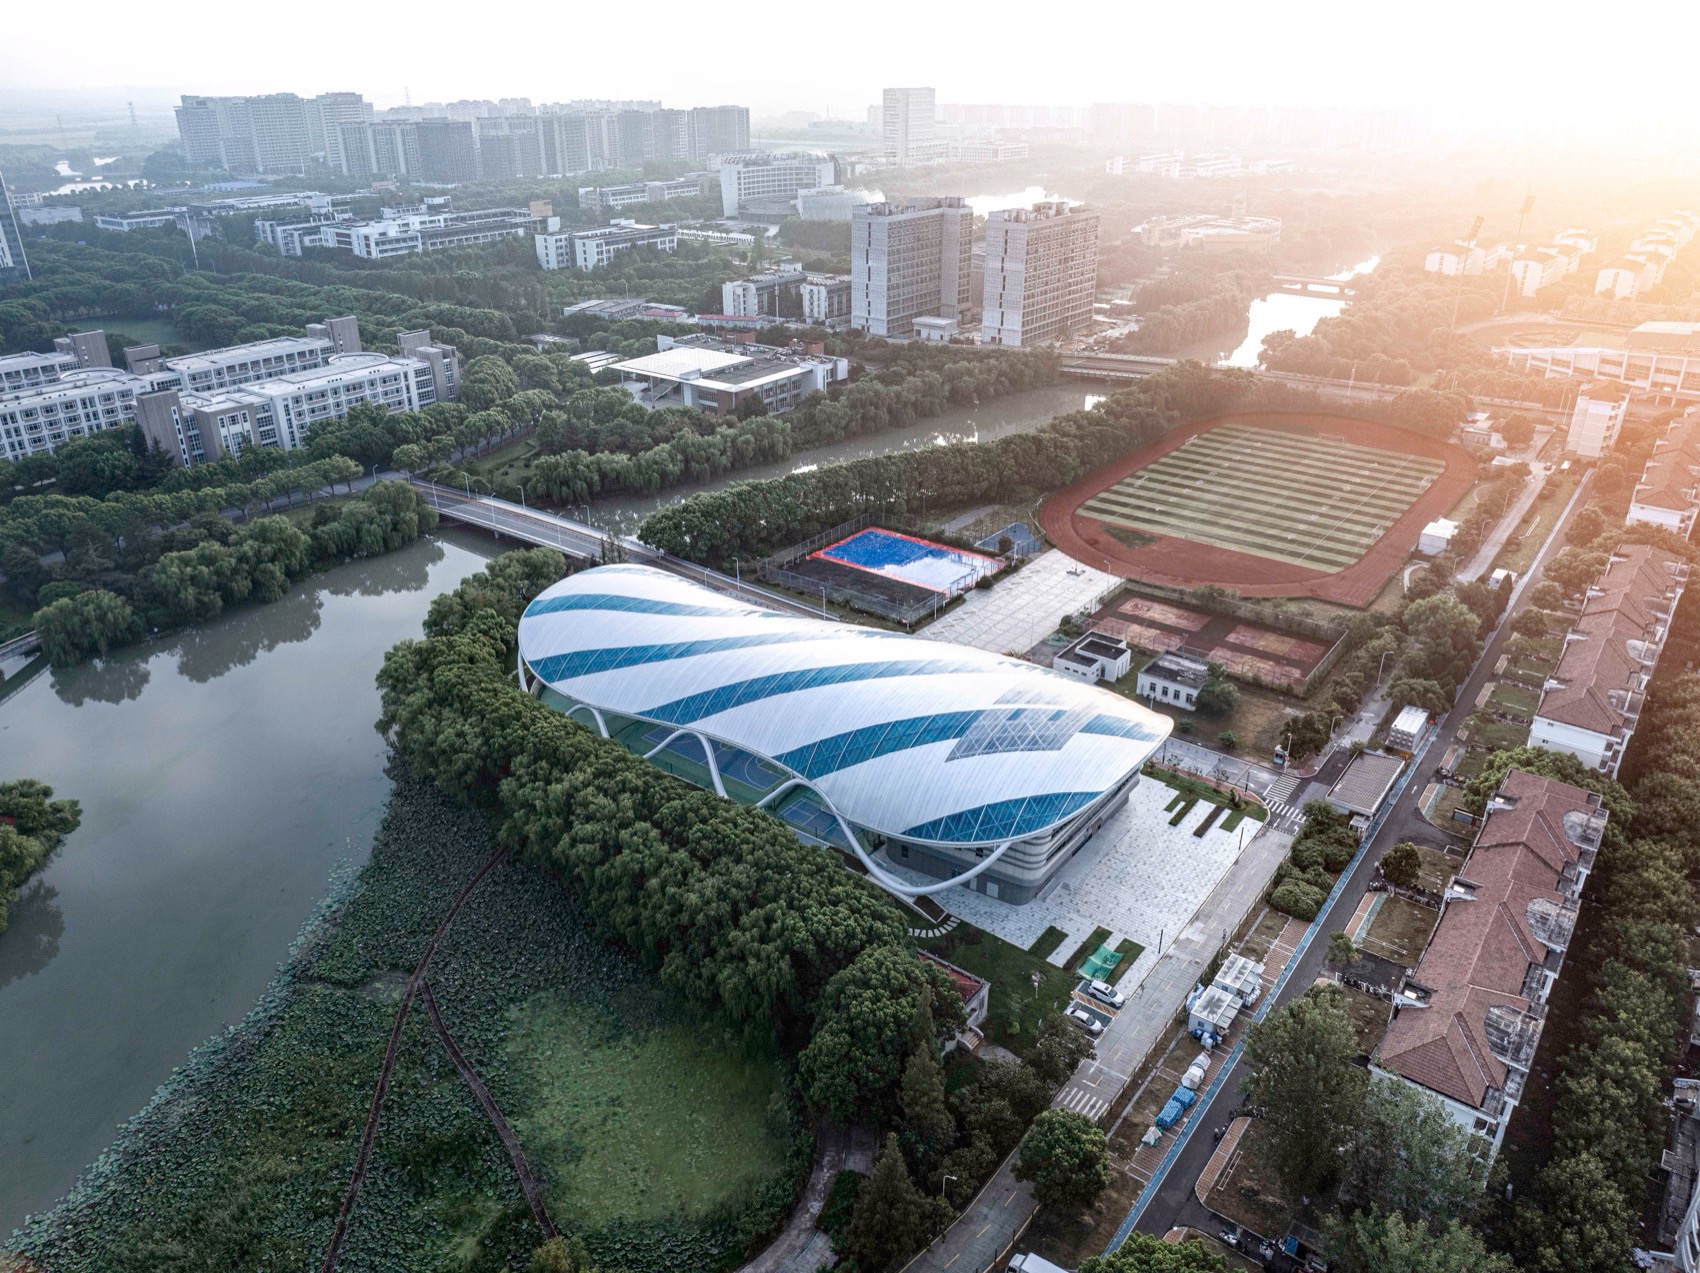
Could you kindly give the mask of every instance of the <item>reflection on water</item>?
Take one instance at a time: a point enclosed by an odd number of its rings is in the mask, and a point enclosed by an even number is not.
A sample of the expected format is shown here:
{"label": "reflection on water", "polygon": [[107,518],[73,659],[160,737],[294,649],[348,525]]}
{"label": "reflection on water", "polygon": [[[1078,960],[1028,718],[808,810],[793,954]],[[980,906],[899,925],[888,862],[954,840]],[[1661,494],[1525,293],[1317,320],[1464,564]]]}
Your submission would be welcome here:
{"label": "reflection on water", "polygon": [[86,666],[35,678],[0,705],[0,755],[83,806],[83,824],[14,908],[0,951],[0,1235],[56,1199],[109,1143],[115,1126],[140,1109],[189,1050],[248,1012],[319,897],[335,861],[365,856],[389,789],[374,678],[387,648],[418,633],[429,602],[505,547],[468,532],[450,531],[397,553],[313,575],[272,606],[243,606],[205,625]]}
{"label": "reflection on water", "polygon": [[[706,491],[716,490],[735,481],[766,479],[810,470],[822,464],[882,455],[918,446],[936,445],[955,440],[988,440],[1014,433],[1029,431],[1058,415],[1088,407],[1102,398],[1072,386],[1055,386],[1022,392],[976,407],[955,408],[902,429],[894,429],[800,452],[778,463],[744,469],[704,483],[672,488],[656,495],[620,497],[599,500],[587,506],[589,523],[619,534],[634,534],[641,521],[657,508]],[[584,515],[587,507],[580,505],[574,515]]]}
{"label": "reflection on water", "polygon": [[[1252,301],[1247,328],[1240,332],[1226,332],[1186,346],[1175,356],[1233,367],[1256,368],[1265,337],[1276,331],[1290,329],[1302,336],[1310,334],[1322,318],[1336,316],[1345,308],[1345,298],[1276,292]],[[1377,255],[1328,277],[1342,280],[1373,271],[1379,262]]]}
{"label": "reflection on water", "polygon": [[9,924],[0,943],[0,987],[38,972],[50,962],[58,952],[64,929],[63,913],[57,903],[57,891],[38,878],[25,886],[9,910]]}

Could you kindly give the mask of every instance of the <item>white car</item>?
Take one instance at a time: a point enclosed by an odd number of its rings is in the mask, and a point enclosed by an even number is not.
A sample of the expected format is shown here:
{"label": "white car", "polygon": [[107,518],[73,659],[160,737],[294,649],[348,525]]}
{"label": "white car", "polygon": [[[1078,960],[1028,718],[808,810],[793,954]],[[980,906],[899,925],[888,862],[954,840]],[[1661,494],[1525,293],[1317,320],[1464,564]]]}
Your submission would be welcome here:
{"label": "white car", "polygon": [[1118,1009],[1125,1004],[1125,996],[1108,983],[1101,980],[1093,980],[1088,985],[1086,990],[1087,994],[1103,1003]]}
{"label": "white car", "polygon": [[1095,1037],[1102,1034],[1104,1027],[1100,1021],[1082,1006],[1076,1005],[1066,1009],[1065,1015],[1089,1034]]}

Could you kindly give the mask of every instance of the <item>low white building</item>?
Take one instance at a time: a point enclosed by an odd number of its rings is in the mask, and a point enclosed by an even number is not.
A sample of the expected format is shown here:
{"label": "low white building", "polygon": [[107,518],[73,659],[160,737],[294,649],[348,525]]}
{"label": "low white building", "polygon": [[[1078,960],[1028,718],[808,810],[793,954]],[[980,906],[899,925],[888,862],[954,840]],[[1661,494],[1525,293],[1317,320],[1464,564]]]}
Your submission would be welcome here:
{"label": "low white building", "polygon": [[753,206],[792,204],[800,192],[835,185],[837,168],[831,157],[809,152],[747,152],[723,157],[717,162],[723,215],[730,217]]}
{"label": "low white building", "polygon": [[97,215],[94,219],[96,228],[121,233],[147,229],[177,229],[187,224],[188,210],[182,206],[117,214]]}
{"label": "low white building", "polygon": [[960,324],[956,318],[939,315],[918,315],[911,320],[915,339],[925,343],[948,343],[954,338],[960,335]]}
{"label": "low white building", "polygon": [[848,360],[751,344],[730,347],[703,335],[676,339],[664,335],[657,338],[657,353],[612,364],[622,377],[622,386],[641,404],[652,409],[673,406],[691,407],[723,417],[739,416],[751,398],[759,400],[762,415],[781,415],[797,407],[807,395],[848,379]]}
{"label": "low white building", "polygon": [[1116,681],[1130,670],[1132,657],[1130,649],[1123,640],[1100,633],[1090,632],[1074,640],[1052,657],[1051,666],[1054,670],[1094,683],[1101,680]]}
{"label": "low white building", "polygon": [[1195,712],[1197,695],[1208,679],[1209,669],[1207,662],[1174,652],[1156,655],[1139,673],[1136,685],[1139,698],[1154,704],[1161,704]]}
{"label": "low white building", "polygon": [[1621,336],[1589,337],[1589,343],[1535,347],[1502,346],[1494,350],[1514,368],[1551,378],[1579,378],[1615,381],[1626,385],[1658,403],[1700,402],[1700,322],[1656,321],[1643,323]]}
{"label": "low white building", "polygon": [[1435,247],[1425,255],[1424,270],[1448,276],[1462,274],[1468,276],[1481,274],[1505,264],[1511,257],[1511,249],[1503,244],[1488,248],[1466,243],[1455,243]]}
{"label": "low white building", "polygon": [[1447,551],[1458,529],[1459,522],[1444,518],[1436,518],[1421,530],[1416,551],[1425,556],[1437,556]]}
{"label": "low white building", "polygon": [[1597,458],[1616,443],[1624,421],[1629,400],[1629,392],[1623,385],[1610,382],[1596,382],[1581,389],[1577,394],[1568,425],[1566,449],[1585,458]]}
{"label": "low white building", "polygon": [[1409,704],[1400,711],[1389,728],[1386,745],[1391,749],[1409,754],[1414,752],[1429,724],[1431,714],[1419,707]]}
{"label": "low white building", "polygon": [[628,219],[620,219],[597,229],[540,233],[535,236],[535,248],[540,267],[546,270],[570,268],[589,272],[605,266],[614,256],[634,248],[649,248],[670,253],[676,250],[679,236],[677,227],[671,224],[647,225]]}

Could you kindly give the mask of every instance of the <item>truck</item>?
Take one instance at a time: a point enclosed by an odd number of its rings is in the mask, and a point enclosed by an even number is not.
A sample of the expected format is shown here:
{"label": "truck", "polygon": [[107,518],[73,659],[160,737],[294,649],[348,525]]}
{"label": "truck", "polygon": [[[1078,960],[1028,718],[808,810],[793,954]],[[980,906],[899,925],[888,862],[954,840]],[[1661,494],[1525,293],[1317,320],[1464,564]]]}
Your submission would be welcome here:
{"label": "truck", "polygon": [[1006,1273],[1069,1273],[1071,1272],[1033,1253],[1014,1255],[1007,1266]]}

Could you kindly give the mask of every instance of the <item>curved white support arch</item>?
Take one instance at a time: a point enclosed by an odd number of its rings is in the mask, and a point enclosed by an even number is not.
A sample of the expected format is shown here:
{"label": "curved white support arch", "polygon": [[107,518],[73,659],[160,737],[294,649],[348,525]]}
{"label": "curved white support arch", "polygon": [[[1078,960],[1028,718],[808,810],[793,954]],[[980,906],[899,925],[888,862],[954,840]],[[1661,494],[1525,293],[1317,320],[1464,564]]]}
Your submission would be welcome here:
{"label": "curved white support arch", "polygon": [[828,797],[812,784],[800,777],[793,777],[782,783],[760,799],[754,807],[761,808],[795,788],[804,787],[811,791],[834,818],[854,854],[876,881],[890,892],[912,899],[971,881],[998,861],[1005,852],[1016,842],[1012,839],[1003,842],[989,855],[972,868],[953,877],[919,886],[910,884],[892,875],[877,864],[862,846],[854,830]]}
{"label": "curved white support arch", "polygon": [[604,718],[598,708],[586,703],[578,703],[563,713],[570,718],[574,712],[582,710],[590,712],[602,738],[610,737]]}
{"label": "curved white support arch", "polygon": [[715,792],[720,798],[728,798],[720,773],[711,741],[696,731],[681,727],[674,730],[657,746],[642,756],[645,761],[649,760],[666,748],[676,739],[682,736],[687,736],[696,740],[703,749]]}

